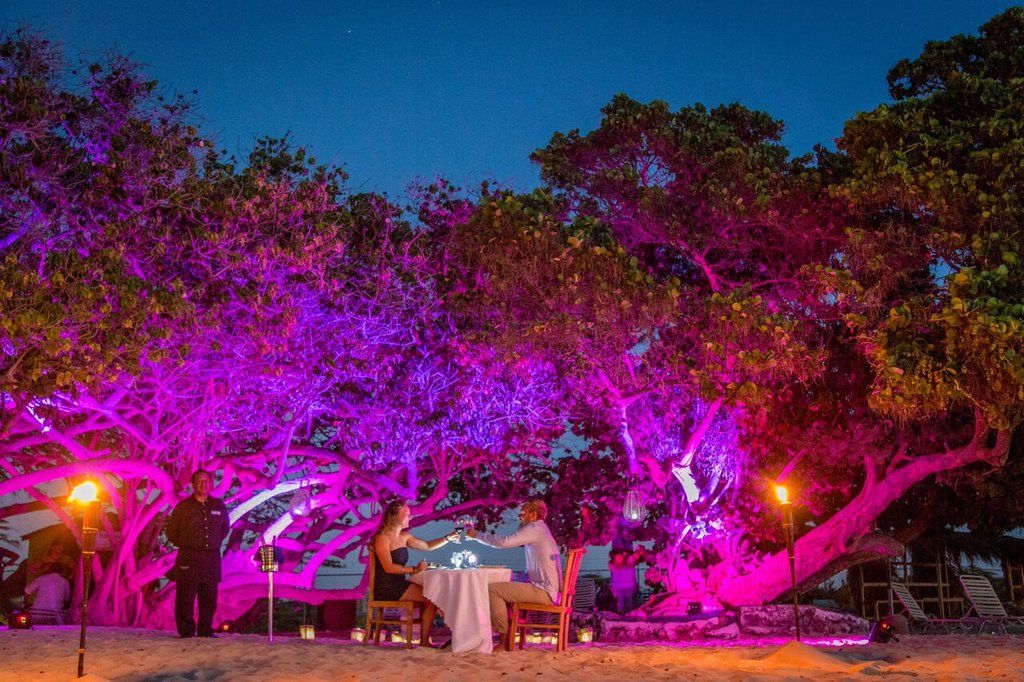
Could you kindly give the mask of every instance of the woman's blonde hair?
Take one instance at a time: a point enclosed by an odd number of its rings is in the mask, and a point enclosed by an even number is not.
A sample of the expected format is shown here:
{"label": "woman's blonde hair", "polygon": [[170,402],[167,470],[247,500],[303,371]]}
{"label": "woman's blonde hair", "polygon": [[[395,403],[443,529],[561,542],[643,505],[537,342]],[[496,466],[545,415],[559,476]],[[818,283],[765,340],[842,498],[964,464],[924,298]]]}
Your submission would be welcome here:
{"label": "woman's blonde hair", "polygon": [[380,524],[376,533],[378,535],[387,531],[398,525],[398,516],[402,508],[408,507],[408,503],[404,500],[396,499],[388,503],[383,510]]}
{"label": "woman's blonde hair", "polygon": [[537,498],[531,498],[524,501],[521,506],[524,511],[535,513],[539,520],[545,520],[547,515],[547,506],[545,502]]}

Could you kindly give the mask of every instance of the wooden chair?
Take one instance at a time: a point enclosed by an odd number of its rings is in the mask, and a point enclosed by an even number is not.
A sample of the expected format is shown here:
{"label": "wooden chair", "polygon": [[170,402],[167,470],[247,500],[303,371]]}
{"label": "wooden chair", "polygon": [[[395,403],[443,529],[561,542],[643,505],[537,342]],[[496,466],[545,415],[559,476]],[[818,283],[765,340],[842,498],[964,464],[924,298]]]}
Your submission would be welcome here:
{"label": "wooden chair", "polygon": [[[367,596],[367,629],[363,644],[367,646],[372,638],[375,645],[379,645],[383,625],[392,625],[405,626],[406,649],[415,647],[413,637],[414,609],[421,603],[412,601],[397,601],[377,600],[373,598],[375,581],[376,555],[374,548],[370,545],[368,566],[369,578],[369,584]],[[385,609],[403,610],[404,614],[401,620],[389,620],[384,618]]]}
{"label": "wooden chair", "polygon": [[[527,629],[555,630],[557,634],[556,651],[566,651],[578,575],[582,559],[587,549],[581,548],[568,551],[560,595],[560,603],[556,605],[524,602],[513,602],[511,618],[505,645],[506,651],[511,651],[515,644],[516,634],[519,633],[519,649],[525,648]],[[523,617],[530,613],[541,614],[553,614],[556,618],[556,623],[529,623]]]}

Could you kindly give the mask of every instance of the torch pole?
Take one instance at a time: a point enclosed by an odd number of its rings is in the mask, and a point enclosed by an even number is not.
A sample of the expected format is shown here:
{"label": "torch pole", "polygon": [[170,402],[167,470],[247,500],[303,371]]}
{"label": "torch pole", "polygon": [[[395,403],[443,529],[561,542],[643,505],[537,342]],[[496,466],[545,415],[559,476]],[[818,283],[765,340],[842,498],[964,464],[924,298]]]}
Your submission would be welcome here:
{"label": "torch pole", "polygon": [[98,518],[99,504],[97,500],[84,505],[82,527],[82,550],[83,572],[80,635],[78,654],[78,662],[77,677],[84,677],[84,663],[86,648],[87,611],[93,558],[95,554],[95,539],[98,528]]}
{"label": "torch pole", "polygon": [[799,598],[797,590],[797,586],[795,566],[795,545],[792,503],[787,500],[781,503],[782,518],[784,534],[786,542],[791,576],[791,581],[793,600],[793,609],[795,630],[797,642],[801,640],[801,633],[799,619]]}

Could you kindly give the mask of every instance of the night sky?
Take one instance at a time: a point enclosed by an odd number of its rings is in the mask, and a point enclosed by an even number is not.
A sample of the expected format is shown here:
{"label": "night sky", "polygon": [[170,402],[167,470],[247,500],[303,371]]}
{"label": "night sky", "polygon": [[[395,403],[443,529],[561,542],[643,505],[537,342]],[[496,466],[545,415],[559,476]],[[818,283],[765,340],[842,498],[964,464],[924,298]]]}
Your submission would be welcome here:
{"label": "night sky", "polygon": [[665,99],[675,108],[699,101],[709,105],[736,100],[787,121],[786,142],[798,154],[818,143],[831,144],[846,119],[887,99],[885,72],[899,59],[918,55],[925,41],[976,30],[981,23],[1014,3],[991,0],[794,2],[635,2],[617,1],[457,2],[450,0],[412,0],[404,2],[267,2],[237,0],[154,2],[74,2],[70,0],[0,0],[0,21],[7,29],[28,23],[63,43],[70,54],[95,58],[111,48],[132,55],[170,92],[196,91],[203,129],[231,153],[245,155],[257,134],[281,135],[288,132],[322,161],[345,164],[352,189],[399,193],[411,180],[443,174],[464,187],[488,178],[522,189],[537,183],[537,173],[527,157],[556,131],[596,126],[600,107],[621,91],[641,100]]}
{"label": "night sky", "polygon": [[[794,2],[644,2],[614,1],[458,2],[451,0],[412,0],[405,2],[324,2],[239,0],[84,2],[65,0],[0,0],[0,23],[6,30],[29,24],[63,44],[69,55],[95,59],[111,49],[133,56],[170,93],[195,91],[201,128],[231,153],[244,157],[257,134],[282,135],[290,131],[296,144],[308,147],[320,161],[344,164],[353,190],[399,194],[410,181],[442,174],[466,188],[488,178],[523,190],[537,183],[537,171],[527,157],[555,132],[595,127],[601,106],[621,91],[639,100],[666,99],[674,109],[698,101],[709,105],[737,101],[787,121],[786,143],[798,154],[818,143],[831,145],[847,118],[887,100],[886,72],[898,59],[917,56],[926,41],[977,30],[980,24],[1014,3],[991,0]],[[490,552],[475,545],[485,562],[501,561],[521,568],[521,552]],[[603,566],[606,554],[597,550],[587,557],[585,568]],[[421,530],[423,535],[446,532],[448,525],[438,524]],[[30,525],[53,522],[49,516]]]}

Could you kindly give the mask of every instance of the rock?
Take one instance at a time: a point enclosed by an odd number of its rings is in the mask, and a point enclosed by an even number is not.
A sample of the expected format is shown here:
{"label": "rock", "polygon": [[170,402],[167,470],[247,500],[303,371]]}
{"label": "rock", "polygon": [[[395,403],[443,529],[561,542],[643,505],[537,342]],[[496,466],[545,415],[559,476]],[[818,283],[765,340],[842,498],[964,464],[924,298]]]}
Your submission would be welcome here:
{"label": "rock", "polygon": [[[731,625],[735,628],[733,614],[722,614],[707,618],[700,618],[682,621],[605,621],[603,625],[602,641],[611,642],[676,642],[697,640],[712,636],[711,632],[723,630]],[[728,637],[728,630],[718,637],[722,639]]]}
{"label": "rock", "polygon": [[[827,610],[809,606],[799,606],[799,615],[802,634],[815,635],[825,635],[866,634],[869,629],[869,622],[858,616],[844,612]],[[768,605],[752,607],[741,607],[739,611],[739,626],[742,633],[754,635],[789,635],[795,633],[793,609],[791,605]]]}
{"label": "rock", "polygon": [[738,638],[740,631],[738,624],[734,622],[720,628],[711,631],[706,635],[710,638],[719,639],[734,639]]}
{"label": "rock", "polygon": [[[784,605],[740,608],[738,615],[734,612],[719,612],[702,617],[683,619],[637,619],[623,620],[610,617],[603,621],[602,641],[626,643],[641,642],[679,642],[699,640],[734,640],[744,635],[763,636],[793,635],[794,631],[792,606]],[[818,636],[828,636],[853,634],[866,635],[869,629],[868,621],[851,614],[806,606],[800,606],[800,619],[802,634]]]}

